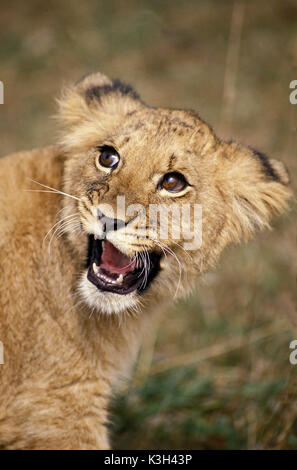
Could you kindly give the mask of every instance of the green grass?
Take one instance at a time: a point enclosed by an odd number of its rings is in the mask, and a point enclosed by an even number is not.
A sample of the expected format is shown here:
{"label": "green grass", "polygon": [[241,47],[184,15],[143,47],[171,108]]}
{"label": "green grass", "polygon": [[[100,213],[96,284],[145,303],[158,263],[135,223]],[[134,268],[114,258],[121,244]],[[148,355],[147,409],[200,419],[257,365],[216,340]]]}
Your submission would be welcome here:
{"label": "green grass", "polygon": [[[233,0],[145,0],[68,2],[32,0],[25,2],[12,0],[0,8],[0,78],[5,84],[5,104],[0,106],[1,155],[18,150],[52,143],[57,133],[54,120],[50,117],[55,111],[54,99],[65,82],[76,80],[89,71],[98,70],[131,83],[151,105],[193,108],[224,137],[231,137],[284,161],[289,167],[296,190],[296,137],[297,107],[289,103],[289,82],[297,77],[297,9],[294,0],[246,1],[237,67],[235,71],[235,100],[228,133],[221,119],[224,109],[223,92]],[[261,234],[248,245],[230,248],[225,252],[217,269],[210,273],[190,298],[179,302],[162,315],[143,345],[135,376],[116,396],[111,407],[111,435],[114,448],[167,448],[210,449],[281,448],[297,449],[296,367],[289,364],[289,341],[297,337],[296,286],[296,207],[291,212],[274,222],[274,231]]]}

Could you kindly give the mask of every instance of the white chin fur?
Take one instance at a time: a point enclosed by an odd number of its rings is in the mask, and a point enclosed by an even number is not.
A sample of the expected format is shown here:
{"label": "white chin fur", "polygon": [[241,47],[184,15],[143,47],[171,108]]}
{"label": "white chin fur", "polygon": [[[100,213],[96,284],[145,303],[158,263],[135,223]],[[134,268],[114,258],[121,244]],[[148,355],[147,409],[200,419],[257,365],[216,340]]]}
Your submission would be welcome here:
{"label": "white chin fur", "polygon": [[138,302],[136,293],[132,292],[126,295],[120,295],[115,293],[109,292],[102,292],[98,290],[96,286],[91,283],[87,278],[87,271],[85,271],[81,278],[79,282],[79,291],[82,298],[91,309],[96,309],[99,313],[110,314],[117,314],[122,312],[128,309],[133,309],[137,308]]}

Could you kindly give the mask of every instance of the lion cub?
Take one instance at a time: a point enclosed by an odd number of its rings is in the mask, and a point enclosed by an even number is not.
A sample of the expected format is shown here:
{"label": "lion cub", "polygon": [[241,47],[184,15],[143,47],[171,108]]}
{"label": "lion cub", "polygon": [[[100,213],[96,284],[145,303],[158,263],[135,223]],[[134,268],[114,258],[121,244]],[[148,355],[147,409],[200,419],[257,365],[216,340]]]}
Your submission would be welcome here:
{"label": "lion cub", "polygon": [[59,117],[63,131],[59,143],[51,147],[11,155],[1,159],[0,205],[1,209],[0,240],[1,287],[0,308],[0,338],[4,347],[4,364],[0,366],[0,447],[18,449],[105,449],[109,446],[106,428],[108,400],[115,380],[131,366],[156,305],[190,291],[201,274],[214,265],[227,245],[250,237],[256,229],[267,227],[271,216],[284,210],[291,195],[288,175],[283,164],[251,149],[217,139],[210,127],[191,111],[152,108],[143,103],[132,87],[98,73],[88,76],[77,84],[65,90],[59,102]]}

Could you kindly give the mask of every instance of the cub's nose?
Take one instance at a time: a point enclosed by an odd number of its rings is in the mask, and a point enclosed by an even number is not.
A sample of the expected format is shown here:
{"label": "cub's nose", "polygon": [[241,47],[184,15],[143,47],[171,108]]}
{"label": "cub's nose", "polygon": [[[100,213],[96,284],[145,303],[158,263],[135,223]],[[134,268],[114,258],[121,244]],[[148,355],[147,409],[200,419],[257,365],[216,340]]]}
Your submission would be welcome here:
{"label": "cub's nose", "polygon": [[124,221],[120,219],[116,219],[105,216],[100,210],[101,209],[97,209],[97,214],[98,218],[103,225],[103,232],[106,233],[110,231],[115,231],[120,229],[121,228],[125,227],[125,221]]}

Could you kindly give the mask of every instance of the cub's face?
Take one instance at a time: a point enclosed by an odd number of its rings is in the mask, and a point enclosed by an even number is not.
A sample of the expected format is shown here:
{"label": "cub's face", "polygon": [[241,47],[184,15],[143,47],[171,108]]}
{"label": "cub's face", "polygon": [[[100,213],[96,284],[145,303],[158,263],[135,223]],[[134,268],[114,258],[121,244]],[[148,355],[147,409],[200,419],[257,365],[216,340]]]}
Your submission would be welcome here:
{"label": "cub's face", "polygon": [[143,104],[132,89],[118,81],[112,82],[100,73],[89,76],[65,92],[60,102],[60,114],[65,130],[60,144],[66,156],[64,191],[73,197],[65,197],[63,214],[68,240],[77,255],[83,270],[78,289],[83,299],[90,307],[106,313],[116,313],[126,310],[131,311],[147,301],[161,300],[183,294],[192,287],[197,277],[216,261],[224,247],[230,242],[249,237],[257,227],[261,228],[269,224],[270,214],[282,211],[290,195],[287,172],[282,164],[250,149],[220,141],[209,127],[193,112],[150,108]]}

